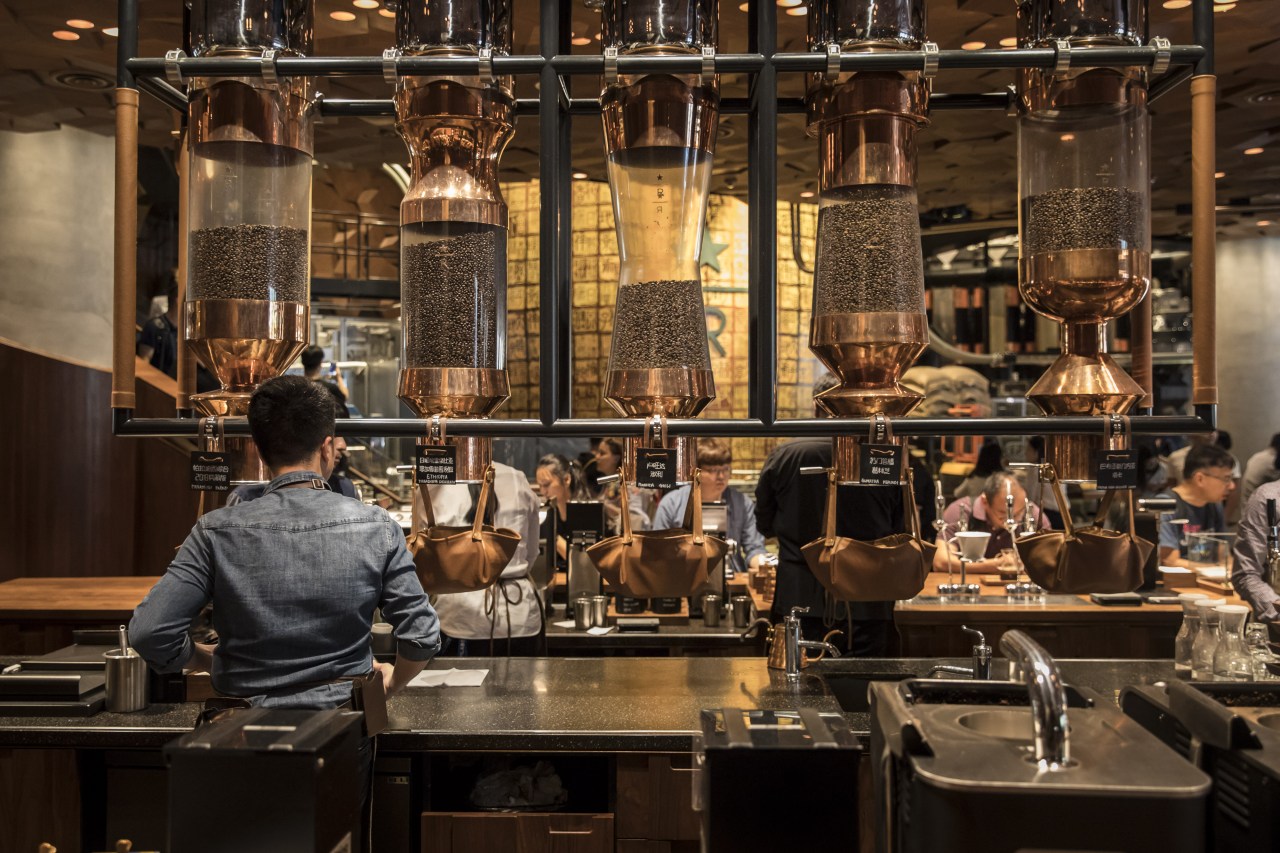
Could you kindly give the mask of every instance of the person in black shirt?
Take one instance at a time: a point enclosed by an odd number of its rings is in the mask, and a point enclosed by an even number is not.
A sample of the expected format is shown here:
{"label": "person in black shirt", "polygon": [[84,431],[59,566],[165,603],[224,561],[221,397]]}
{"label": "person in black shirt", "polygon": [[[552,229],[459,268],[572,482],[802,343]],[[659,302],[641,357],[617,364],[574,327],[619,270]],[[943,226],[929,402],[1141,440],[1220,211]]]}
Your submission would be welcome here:
{"label": "person in black shirt", "polygon": [[170,275],[164,289],[168,304],[166,313],[154,316],[143,325],[138,342],[138,355],[149,362],[152,366],[170,376],[176,378],[177,360],[177,323],[180,307],[178,296],[177,280]]}

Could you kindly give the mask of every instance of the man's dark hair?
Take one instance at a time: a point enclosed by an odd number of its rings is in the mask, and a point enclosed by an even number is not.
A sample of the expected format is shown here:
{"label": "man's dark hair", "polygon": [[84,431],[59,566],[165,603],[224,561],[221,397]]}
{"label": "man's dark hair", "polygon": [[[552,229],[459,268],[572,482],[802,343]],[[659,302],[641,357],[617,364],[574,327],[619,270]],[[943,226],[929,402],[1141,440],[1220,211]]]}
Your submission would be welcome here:
{"label": "man's dark hair", "polygon": [[1198,471],[1213,468],[1225,468],[1229,470],[1234,468],[1235,460],[1226,450],[1216,445],[1208,444],[1194,445],[1188,452],[1183,469],[1183,480],[1189,480]]}
{"label": "man's dark hair", "polygon": [[305,371],[310,372],[315,370],[320,367],[324,359],[324,351],[320,346],[311,345],[304,350],[301,356],[302,365]]}
{"label": "man's dark hair", "polygon": [[350,414],[346,404],[346,396],[339,388],[336,383],[330,380],[317,380],[316,383],[326,390],[330,394],[333,399],[335,410],[335,418],[349,418]]}
{"label": "man's dark hair", "polygon": [[328,391],[317,383],[297,375],[285,375],[266,381],[252,396],[247,417],[251,432],[263,461],[273,469],[303,462],[317,452],[326,438],[334,435],[334,399]]}

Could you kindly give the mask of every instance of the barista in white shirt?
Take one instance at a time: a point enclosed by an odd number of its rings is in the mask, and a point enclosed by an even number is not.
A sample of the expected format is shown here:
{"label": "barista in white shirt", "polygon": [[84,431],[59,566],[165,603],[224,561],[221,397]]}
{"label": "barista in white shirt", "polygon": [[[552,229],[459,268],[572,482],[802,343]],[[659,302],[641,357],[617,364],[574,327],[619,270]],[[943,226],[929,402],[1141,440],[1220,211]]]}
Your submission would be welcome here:
{"label": "barista in white shirt", "polygon": [[[498,582],[486,590],[440,595],[433,599],[443,637],[442,656],[531,656],[539,654],[543,630],[542,605],[530,573],[539,550],[539,502],[523,473],[507,465],[495,462],[494,494],[497,502],[493,523],[495,527],[509,529],[519,534],[521,540]],[[430,486],[436,523],[443,526],[470,525],[475,500],[468,485]],[[414,529],[420,529],[424,522],[421,504],[415,490]]]}

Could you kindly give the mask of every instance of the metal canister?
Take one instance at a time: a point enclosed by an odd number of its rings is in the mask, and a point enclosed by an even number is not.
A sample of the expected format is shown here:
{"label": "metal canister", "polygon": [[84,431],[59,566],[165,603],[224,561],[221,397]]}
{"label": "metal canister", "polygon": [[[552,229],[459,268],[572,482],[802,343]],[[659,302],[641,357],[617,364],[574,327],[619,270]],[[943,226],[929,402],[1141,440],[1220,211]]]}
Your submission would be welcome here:
{"label": "metal canister", "polygon": [[703,625],[709,627],[719,627],[721,620],[721,596],[714,594],[708,594],[702,597],[703,615]]}
{"label": "metal canister", "polygon": [[584,631],[592,627],[592,617],[593,605],[590,597],[584,596],[573,600],[573,610],[575,629],[580,631]]}
{"label": "metal canister", "polygon": [[608,604],[609,598],[604,595],[593,596],[590,600],[592,605],[591,614],[592,626],[602,628],[607,626]]}
{"label": "metal canister", "polygon": [[145,709],[148,704],[148,675],[146,661],[132,649],[113,649],[105,653],[106,709],[112,712],[131,712]]}
{"label": "metal canister", "polygon": [[731,603],[733,626],[736,628],[746,628],[750,622],[753,608],[751,596],[739,595],[732,597]]}

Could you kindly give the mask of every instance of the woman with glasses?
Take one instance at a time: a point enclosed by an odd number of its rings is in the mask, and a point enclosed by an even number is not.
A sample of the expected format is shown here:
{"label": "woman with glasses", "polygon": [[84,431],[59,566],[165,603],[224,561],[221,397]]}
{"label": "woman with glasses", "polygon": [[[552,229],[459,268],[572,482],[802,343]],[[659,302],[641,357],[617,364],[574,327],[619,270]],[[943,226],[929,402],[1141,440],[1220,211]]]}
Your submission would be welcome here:
{"label": "woman with glasses", "polygon": [[[701,493],[703,503],[722,501],[727,503],[727,523],[726,538],[739,543],[742,556],[732,555],[734,571],[744,571],[743,559],[754,569],[761,564],[766,554],[764,539],[757,530],[754,503],[750,497],[735,489],[728,489],[732,464],[731,450],[727,441],[712,438],[698,440],[697,445],[697,459],[701,474]],[[677,528],[683,524],[691,487],[687,484],[665,495],[659,504],[652,527],[657,530]]]}

